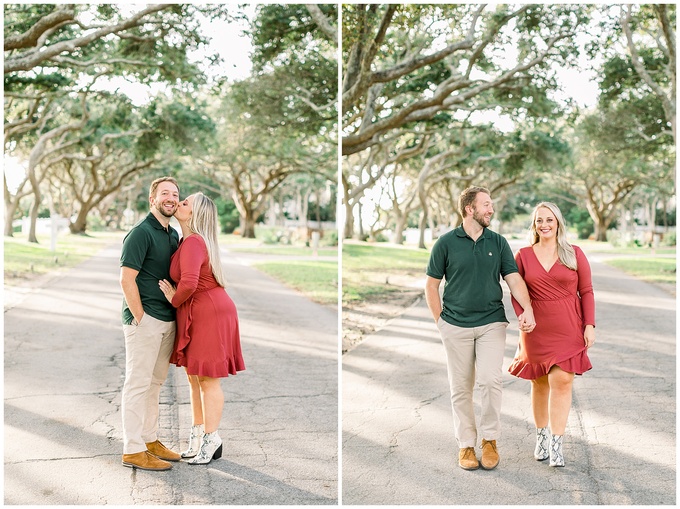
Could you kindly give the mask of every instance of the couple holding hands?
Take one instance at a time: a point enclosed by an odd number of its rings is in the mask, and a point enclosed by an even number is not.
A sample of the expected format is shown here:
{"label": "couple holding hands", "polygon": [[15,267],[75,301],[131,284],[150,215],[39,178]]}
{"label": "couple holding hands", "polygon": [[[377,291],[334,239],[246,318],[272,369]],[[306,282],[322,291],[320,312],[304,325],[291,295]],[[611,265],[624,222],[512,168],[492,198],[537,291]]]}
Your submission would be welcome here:
{"label": "couple holding hands", "polygon": [[[592,368],[587,352],[595,341],[595,309],[590,267],[582,249],[567,242],[565,223],[559,208],[551,202],[540,202],[533,211],[530,229],[530,246],[520,249],[514,257],[506,239],[488,228],[494,209],[489,191],[481,187],[470,187],[460,195],[459,210],[463,218],[462,225],[440,237],[432,250],[427,270],[426,295],[427,303],[439,330],[446,353],[455,435],[459,448],[459,467],[468,470],[496,468],[500,460],[496,442],[500,435],[502,371],[507,326],[500,277],[504,278],[512,295],[512,303],[518,317],[520,337],[516,355],[508,370],[514,375],[531,381],[531,401],[536,430],[535,460],[549,460],[550,466],[560,467],[565,465],[562,443],[572,399],[572,384],[575,374],[582,374]],[[476,457],[477,429],[473,404],[473,391],[476,380],[481,394],[481,461]],[[442,298],[438,295],[442,278],[446,281]]]}

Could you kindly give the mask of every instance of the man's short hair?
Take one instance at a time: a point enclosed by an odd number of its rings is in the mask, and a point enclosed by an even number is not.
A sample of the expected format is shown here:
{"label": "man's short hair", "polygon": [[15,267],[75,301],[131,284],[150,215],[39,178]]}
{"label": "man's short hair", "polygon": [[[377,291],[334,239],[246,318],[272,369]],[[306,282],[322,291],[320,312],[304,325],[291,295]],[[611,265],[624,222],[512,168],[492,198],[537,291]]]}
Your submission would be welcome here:
{"label": "man's short hair", "polygon": [[490,191],[483,187],[475,186],[471,186],[464,190],[461,194],[459,198],[459,210],[461,217],[466,218],[466,213],[465,208],[472,205],[474,202],[478,193],[482,192],[488,194],[490,197]]}
{"label": "man's short hair", "polygon": [[163,182],[170,182],[176,186],[179,192],[180,189],[176,179],[175,178],[166,176],[167,177],[161,177],[153,181],[150,186],[149,193],[149,197],[155,197],[158,185]]}

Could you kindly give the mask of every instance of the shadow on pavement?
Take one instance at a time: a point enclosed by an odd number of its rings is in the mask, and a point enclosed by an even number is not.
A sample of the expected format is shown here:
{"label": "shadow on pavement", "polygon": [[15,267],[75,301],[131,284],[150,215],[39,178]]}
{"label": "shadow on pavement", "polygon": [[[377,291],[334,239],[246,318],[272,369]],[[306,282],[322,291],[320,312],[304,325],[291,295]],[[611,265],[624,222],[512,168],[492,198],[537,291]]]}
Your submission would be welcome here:
{"label": "shadow on pavement", "polygon": [[343,504],[497,504],[502,505],[593,504],[676,504],[675,421],[675,300],[661,290],[599,265],[593,265],[597,308],[597,344],[589,351],[594,368],[574,381],[574,398],[565,439],[566,468],[556,469],[533,459],[534,429],[530,403],[530,382],[513,377],[506,372],[518,343],[517,322],[506,294],[506,313],[510,321],[505,350],[502,437],[499,441],[501,464],[495,471],[465,472],[457,466],[457,446],[454,439],[444,351],[437,330],[424,303],[411,308],[343,357]]}

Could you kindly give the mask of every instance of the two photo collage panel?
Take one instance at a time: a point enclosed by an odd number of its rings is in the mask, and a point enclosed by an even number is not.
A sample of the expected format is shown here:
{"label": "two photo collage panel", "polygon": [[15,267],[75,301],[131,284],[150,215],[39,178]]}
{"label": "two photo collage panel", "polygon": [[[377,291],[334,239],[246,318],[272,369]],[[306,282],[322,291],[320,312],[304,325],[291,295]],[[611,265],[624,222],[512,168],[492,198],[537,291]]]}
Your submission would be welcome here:
{"label": "two photo collage panel", "polygon": [[675,219],[676,5],[653,3],[374,3],[114,4],[4,3],[5,127],[4,502],[8,504],[317,505],[676,505],[676,294]]}

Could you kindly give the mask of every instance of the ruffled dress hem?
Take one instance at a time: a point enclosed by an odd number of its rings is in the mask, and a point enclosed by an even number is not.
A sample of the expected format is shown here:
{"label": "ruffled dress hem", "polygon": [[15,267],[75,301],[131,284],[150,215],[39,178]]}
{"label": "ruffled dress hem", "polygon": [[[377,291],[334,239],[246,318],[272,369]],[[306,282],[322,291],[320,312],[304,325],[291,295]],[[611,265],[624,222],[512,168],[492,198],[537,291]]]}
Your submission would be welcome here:
{"label": "ruffled dress hem", "polygon": [[508,370],[511,374],[517,377],[528,380],[534,380],[539,378],[548,374],[551,368],[556,365],[566,372],[580,375],[592,369],[592,365],[587,355],[587,349],[584,349],[573,356],[563,360],[543,363],[530,363],[519,359],[515,359]]}
{"label": "ruffled dress hem", "polygon": [[170,362],[178,367],[184,367],[188,375],[195,375],[216,378],[223,378],[237,374],[237,372],[245,370],[245,366],[235,362],[232,358],[226,361],[217,363],[209,362],[192,361],[188,362],[186,356],[182,355],[178,355]]}

